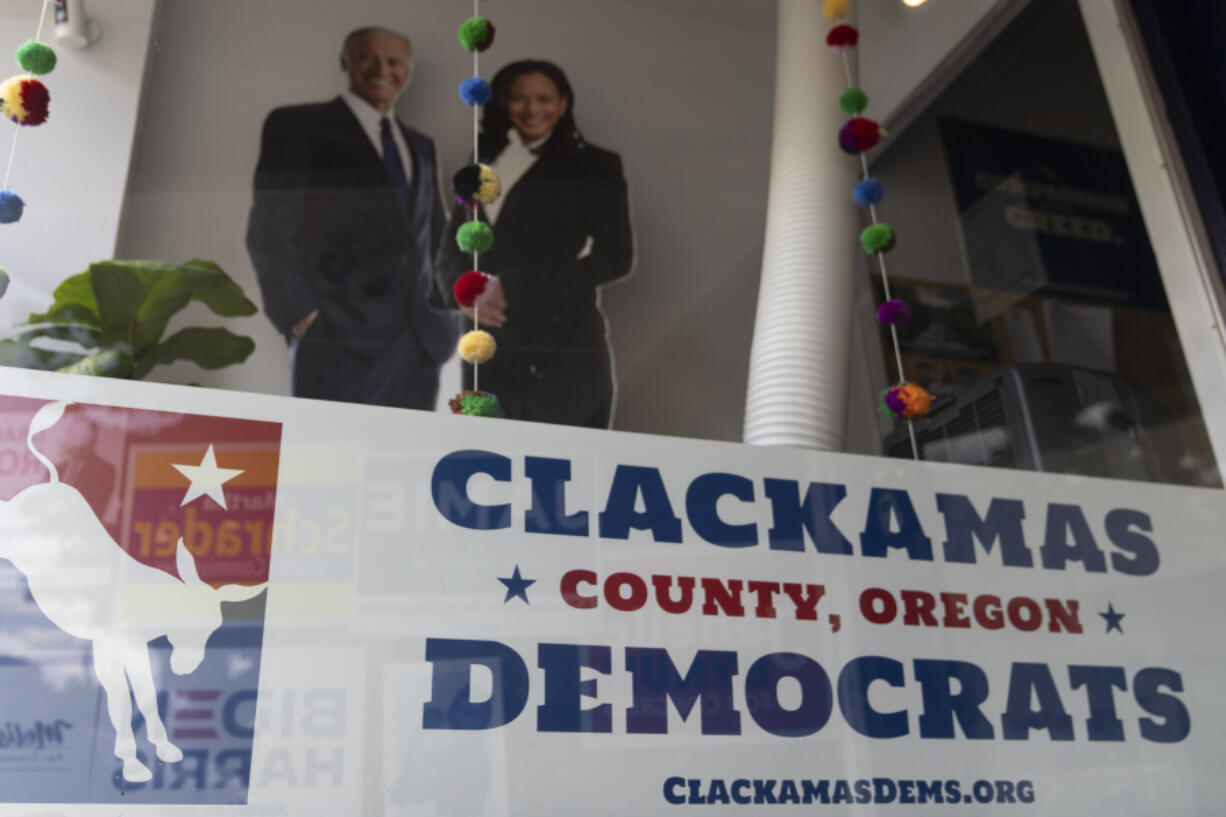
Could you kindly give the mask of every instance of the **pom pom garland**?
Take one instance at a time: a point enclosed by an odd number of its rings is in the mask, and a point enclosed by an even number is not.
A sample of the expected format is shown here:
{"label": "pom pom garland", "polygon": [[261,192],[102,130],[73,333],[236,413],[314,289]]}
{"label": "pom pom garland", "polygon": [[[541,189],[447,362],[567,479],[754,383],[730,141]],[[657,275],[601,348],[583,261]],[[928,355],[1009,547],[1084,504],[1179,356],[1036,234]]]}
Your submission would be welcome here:
{"label": "pom pom garland", "polygon": [[[477,13],[477,0],[473,0],[473,14],[460,25],[457,35],[460,45],[473,54],[473,75],[463,80],[459,87],[460,100],[472,107],[473,163],[458,170],[452,178],[452,190],[458,203],[470,210],[470,220],[458,226],[455,235],[456,244],[462,252],[475,256],[491,248],[494,238],[492,227],[478,218],[478,206],[495,203],[502,191],[498,175],[492,167],[476,162],[479,155],[479,108],[490,102],[493,96],[491,85],[480,76],[479,53],[487,50],[494,43],[495,31],[492,23]],[[472,366],[473,390],[462,392],[449,402],[454,413],[472,416],[505,417],[496,395],[477,391],[480,365],[494,357],[498,344],[491,334],[478,328],[475,311],[472,329],[460,338],[456,348],[461,359]],[[457,304],[466,309],[480,307],[498,291],[495,277],[473,269],[459,276],[452,288]]]}
{"label": "pom pom garland", "polygon": [[[889,299],[879,306],[875,316],[880,324],[890,327],[898,369],[899,383],[880,392],[879,410],[894,420],[908,419],[927,415],[933,398],[921,386],[906,382],[897,332],[892,329],[910,318],[911,310],[907,303],[898,299]],[[839,97],[838,104],[841,111],[853,117],[839,130],[839,148],[856,156],[874,147],[885,134],[879,124],[860,115],[868,105],[868,96],[857,87],[847,87]],[[871,209],[872,223],[861,232],[860,243],[865,252],[871,255],[882,253],[894,247],[895,235],[889,225],[878,221],[875,205],[883,199],[884,191],[879,182],[868,175],[867,165],[862,155],[860,160],[864,173],[851,195],[857,205]],[[837,24],[827,34],[827,46],[835,52],[845,52],[858,44],[859,33],[853,26]],[[828,19],[837,20],[849,12],[850,0],[824,0],[822,11]],[[878,255],[881,274],[888,293],[889,283],[884,256]],[[852,86],[853,80],[849,63],[845,55],[842,60],[847,86]],[[918,461],[920,455],[915,434],[911,432],[912,453]]]}
{"label": "pom pom garland", "polygon": [[473,330],[464,334],[458,343],[457,350],[462,360],[471,364],[479,364],[484,363],[491,359],[497,350],[497,343],[491,334],[483,330]]}
{"label": "pom pom garland", "polygon": [[876,315],[877,321],[884,326],[897,326],[906,322],[911,317],[911,310],[908,304],[900,299],[891,299],[882,303],[878,309]]}
{"label": "pom pom garland", "polygon": [[461,45],[466,51],[484,52],[493,44],[495,33],[494,26],[487,19],[480,17],[470,17],[462,23],[458,32],[458,38]]}
{"label": "pom pom garland", "polygon": [[887,252],[895,246],[895,239],[892,229],[887,223],[876,223],[865,228],[862,232],[860,238],[861,245],[865,252],[870,255],[880,252]]}
{"label": "pom pom garland", "polygon": [[0,84],[0,115],[24,126],[35,126],[47,121],[50,96],[45,84],[32,77],[19,75],[12,77]]}
{"label": "pom pom garland", "polygon": [[21,218],[24,208],[24,201],[16,193],[9,189],[4,189],[0,191],[0,224],[8,224],[17,222]]}
{"label": "pom pom garland", "polygon": [[464,391],[448,401],[449,406],[454,414],[460,414],[469,416],[492,417],[500,418],[505,416],[499,400],[496,396],[488,392],[476,391]]}
{"label": "pom pom garland", "polygon": [[493,244],[493,231],[486,223],[478,221],[469,221],[459,226],[456,235],[457,245],[462,252],[469,253],[481,253],[487,251]]}
{"label": "pom pom garland", "polygon": [[859,182],[854,189],[852,196],[854,201],[861,207],[868,207],[878,203],[884,198],[884,190],[878,181],[874,178],[866,178]]}
{"label": "pom pom garland", "polygon": [[48,73],[54,69],[57,61],[57,57],[53,49],[44,43],[34,40],[29,40],[16,49],[15,57],[18,64],[22,69],[32,74],[41,75]]}
{"label": "pom pom garland", "polygon": [[461,100],[471,106],[483,106],[492,99],[492,90],[487,81],[480,77],[473,76],[466,79],[460,84],[459,93]]}
{"label": "pom pom garland", "polygon": [[915,418],[925,416],[931,408],[932,397],[924,388],[912,383],[904,383],[887,388],[882,392],[879,409],[894,420]]}
{"label": "pom pom garland", "polygon": [[865,92],[857,88],[852,87],[847,89],[841,94],[838,102],[840,110],[845,113],[851,115],[857,115],[865,110],[868,104],[868,97]]}
{"label": "pom pom garland", "polygon": [[479,307],[489,300],[493,293],[493,289],[490,285],[493,277],[483,272],[473,270],[465,273],[459,277],[453,287],[453,294],[458,304],[463,307],[469,308],[475,305]]}
{"label": "pom pom garland", "polygon": [[834,51],[839,52],[847,50],[854,47],[858,44],[858,30],[849,25],[844,24],[835,27],[829,33],[827,37],[827,45]]}
{"label": "pom pom garland", "polygon": [[462,168],[454,174],[452,188],[459,202],[473,208],[479,203],[488,205],[497,199],[501,192],[501,187],[499,177],[492,167],[482,164],[472,164]]}
{"label": "pom pom garland", "polygon": [[825,17],[830,20],[836,20],[845,17],[849,11],[849,4],[848,0],[825,0],[822,10]]}
{"label": "pom pom garland", "polygon": [[839,136],[840,148],[849,153],[856,154],[868,150],[877,144],[881,135],[881,128],[875,121],[861,117],[856,117],[847,122],[840,131]]}

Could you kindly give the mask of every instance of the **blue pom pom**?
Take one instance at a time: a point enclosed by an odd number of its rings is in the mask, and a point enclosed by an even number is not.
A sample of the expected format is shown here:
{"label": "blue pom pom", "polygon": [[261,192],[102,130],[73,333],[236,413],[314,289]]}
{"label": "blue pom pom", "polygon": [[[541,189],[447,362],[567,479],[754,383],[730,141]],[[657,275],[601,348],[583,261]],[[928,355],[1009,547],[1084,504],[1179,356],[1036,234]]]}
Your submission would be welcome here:
{"label": "blue pom pom", "polygon": [[459,93],[461,99],[468,105],[480,106],[489,102],[492,97],[492,90],[489,84],[483,78],[474,76],[466,79],[460,84]]}
{"label": "blue pom pom", "polygon": [[0,191],[0,224],[4,224],[15,223],[21,218],[24,207],[24,201],[15,193],[9,189],[4,189]]}
{"label": "blue pom pom", "polygon": [[880,202],[884,196],[884,191],[882,187],[875,178],[868,178],[858,183],[853,192],[853,199],[860,207],[867,207]]}

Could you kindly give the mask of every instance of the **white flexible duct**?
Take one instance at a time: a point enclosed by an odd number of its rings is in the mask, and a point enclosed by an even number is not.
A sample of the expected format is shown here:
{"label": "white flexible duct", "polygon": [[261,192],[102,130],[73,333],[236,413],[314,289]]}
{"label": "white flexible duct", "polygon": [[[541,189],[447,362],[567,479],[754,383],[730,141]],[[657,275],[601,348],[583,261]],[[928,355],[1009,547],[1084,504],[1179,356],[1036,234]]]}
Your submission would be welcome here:
{"label": "white flexible duct", "polygon": [[856,209],[849,196],[859,176],[856,160],[838,149],[838,133],[845,120],[836,103],[845,86],[841,58],[828,50],[824,41],[832,24],[823,17],[820,0],[778,0],[777,68],[771,169],[763,262],[747,390],[744,442],[761,445],[789,445],[828,450],[842,450],[844,439],[857,228]]}

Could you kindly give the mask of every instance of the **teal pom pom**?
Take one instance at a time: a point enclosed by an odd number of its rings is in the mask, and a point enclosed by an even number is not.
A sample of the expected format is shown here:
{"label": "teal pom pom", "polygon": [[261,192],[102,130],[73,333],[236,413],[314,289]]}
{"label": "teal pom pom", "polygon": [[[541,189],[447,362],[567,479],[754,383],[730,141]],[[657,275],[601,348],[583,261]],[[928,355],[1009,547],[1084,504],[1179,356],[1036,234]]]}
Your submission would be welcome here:
{"label": "teal pom pom", "polygon": [[10,189],[4,189],[0,191],[0,224],[8,224],[17,222],[21,218],[24,208],[24,200]]}
{"label": "teal pom pom", "polygon": [[16,49],[15,55],[18,65],[24,70],[32,74],[39,75],[48,73],[54,69],[57,59],[54,50],[45,44],[35,40],[28,40]]}
{"label": "teal pom pom", "polygon": [[853,199],[860,207],[868,207],[878,203],[884,198],[884,190],[878,181],[874,178],[867,178],[858,183],[852,192]]}
{"label": "teal pom pom", "polygon": [[0,297],[3,297],[6,293],[9,286],[10,279],[7,271],[0,267]]}
{"label": "teal pom pom", "polygon": [[868,103],[868,98],[864,91],[857,88],[852,87],[845,90],[841,95],[838,102],[840,110],[845,113],[851,115],[857,115],[864,111]]}
{"label": "teal pom pom", "polygon": [[896,242],[892,229],[885,222],[871,225],[863,230],[860,237],[860,242],[865,252],[871,255],[880,252],[891,250]]}
{"label": "teal pom pom", "polygon": [[479,253],[487,251],[493,245],[493,232],[487,223],[476,221],[469,221],[459,227],[456,234],[457,245],[462,252],[469,253]]}
{"label": "teal pom pom", "polygon": [[483,78],[474,76],[466,79],[461,83],[459,91],[460,97],[465,103],[474,106],[480,106],[489,102],[492,97],[492,91],[490,85]]}
{"label": "teal pom pom", "polygon": [[486,50],[492,45],[494,38],[494,26],[487,19],[480,17],[471,17],[462,24],[458,33],[458,38],[461,45],[466,51],[473,51],[482,52]]}

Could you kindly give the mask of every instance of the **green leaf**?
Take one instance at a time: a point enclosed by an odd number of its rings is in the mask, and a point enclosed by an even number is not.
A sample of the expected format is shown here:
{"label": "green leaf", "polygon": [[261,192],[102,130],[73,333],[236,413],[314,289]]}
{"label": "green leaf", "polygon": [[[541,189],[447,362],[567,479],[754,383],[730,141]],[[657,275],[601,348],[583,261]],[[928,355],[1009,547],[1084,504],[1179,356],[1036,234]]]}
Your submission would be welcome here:
{"label": "green leaf", "polygon": [[255,304],[245,296],[240,286],[235,282],[214,262],[198,259],[193,259],[182,265],[185,272],[190,275],[194,291],[194,298],[202,302],[213,312],[224,317],[243,317],[255,314],[258,310]]}
{"label": "green leaf", "polygon": [[[91,264],[88,272],[97,302],[97,309],[104,340],[107,344],[126,343],[136,356],[148,345],[157,340],[170,316],[186,305],[189,299],[185,293],[172,304],[154,304],[154,308],[146,311],[143,331],[138,341],[137,330],[141,323],[140,314],[149,298],[149,293],[160,277],[169,270],[169,265],[149,265],[144,262],[119,262],[105,261]],[[148,334],[153,334],[151,341],[145,339]]]}
{"label": "green leaf", "polygon": [[244,361],[255,348],[254,341],[248,337],[236,335],[221,327],[204,328],[192,327],[178,331],[143,355],[138,357],[132,375],[135,379],[142,379],[154,366],[181,360],[188,360],[206,369],[215,369]]}
{"label": "green leaf", "polygon": [[108,377],[125,378],[131,375],[132,359],[130,355],[125,349],[117,348],[108,348],[83,358],[69,365],[59,368],[58,371],[64,373]]}
{"label": "green leaf", "polygon": [[70,277],[61,283],[53,293],[53,303],[46,313],[31,314],[27,320],[31,323],[66,322],[81,323],[100,326],[97,311],[98,307],[92,286],[90,273],[88,271]]}
{"label": "green leaf", "polygon": [[184,264],[171,264],[155,261],[113,260],[92,264],[89,271],[105,342],[126,342],[138,359],[148,352],[161,338],[171,317],[193,300],[199,300],[215,313],[228,317],[254,314],[257,310],[254,304],[243,295],[241,288],[214,263],[195,259]]}
{"label": "green leaf", "polygon": [[0,342],[0,366],[5,366],[52,371],[80,360],[83,356],[79,354],[34,348],[30,346],[27,339],[7,339]]}
{"label": "green leaf", "polygon": [[210,369],[244,361],[254,348],[254,342],[221,329],[187,329],[160,343],[170,319],[195,299],[222,317],[248,316],[258,311],[256,305],[244,296],[241,288],[215,263],[197,258],[182,264],[135,260],[109,260],[91,264],[88,270],[65,280],[55,291],[53,304],[45,313],[29,315],[29,323],[55,326],[30,326],[5,353],[15,364],[54,369],[80,360],[81,356],[31,348],[28,342],[43,337],[74,341],[87,348],[122,349],[129,362],[116,362],[114,354],[81,362],[81,371],[112,375],[142,377],[156,365],[184,358]]}

